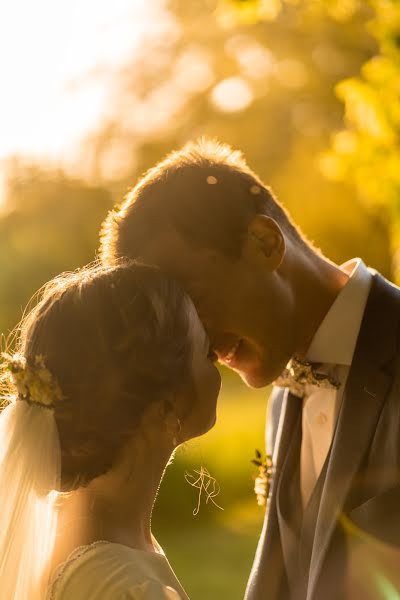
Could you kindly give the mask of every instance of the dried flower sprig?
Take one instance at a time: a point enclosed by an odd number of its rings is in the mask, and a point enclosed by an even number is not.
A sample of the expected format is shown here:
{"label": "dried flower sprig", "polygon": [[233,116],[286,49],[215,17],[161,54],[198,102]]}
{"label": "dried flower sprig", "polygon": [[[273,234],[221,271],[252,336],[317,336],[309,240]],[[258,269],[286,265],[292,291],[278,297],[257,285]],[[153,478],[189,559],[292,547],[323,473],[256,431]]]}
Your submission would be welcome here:
{"label": "dried flower sprig", "polygon": [[257,498],[257,502],[259,506],[267,506],[272,482],[273,472],[274,472],[272,458],[268,453],[263,460],[260,450],[256,449],[256,458],[250,461],[258,467],[258,474],[255,478],[254,490]]}
{"label": "dried flower sprig", "polygon": [[199,489],[198,502],[197,507],[193,510],[193,514],[197,515],[199,512],[203,490],[206,497],[206,505],[209,500],[222,511],[224,509],[213,500],[220,492],[220,487],[215,478],[211,476],[208,470],[202,466],[199,470],[194,470],[194,475],[188,472],[185,472],[185,479],[191,486]]}

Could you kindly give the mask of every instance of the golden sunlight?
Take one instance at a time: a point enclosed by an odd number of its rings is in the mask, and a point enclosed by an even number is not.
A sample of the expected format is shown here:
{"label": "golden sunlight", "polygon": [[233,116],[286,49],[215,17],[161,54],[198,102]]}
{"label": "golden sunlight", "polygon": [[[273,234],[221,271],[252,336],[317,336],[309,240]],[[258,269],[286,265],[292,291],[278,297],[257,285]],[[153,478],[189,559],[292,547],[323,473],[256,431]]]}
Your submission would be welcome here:
{"label": "golden sunlight", "polygon": [[0,100],[0,161],[13,154],[68,163],[79,140],[96,128],[99,121],[105,119],[111,80],[115,74],[143,45],[148,32],[168,16],[161,0],[115,0],[111,3],[106,0],[62,0],[58,2],[39,0],[33,3],[28,0],[15,0],[2,3],[0,10],[0,47],[2,82],[2,92]]}

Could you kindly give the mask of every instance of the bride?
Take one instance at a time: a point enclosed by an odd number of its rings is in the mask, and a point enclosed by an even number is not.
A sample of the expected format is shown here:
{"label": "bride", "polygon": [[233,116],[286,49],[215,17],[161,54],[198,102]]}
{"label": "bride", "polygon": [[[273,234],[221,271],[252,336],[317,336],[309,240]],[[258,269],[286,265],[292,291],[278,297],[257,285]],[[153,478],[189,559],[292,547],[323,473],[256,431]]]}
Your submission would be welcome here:
{"label": "bride", "polygon": [[41,300],[22,323],[16,354],[3,356],[2,380],[3,408],[0,417],[0,582],[2,600],[186,600],[187,596],[151,531],[152,508],[163,473],[174,449],[184,441],[204,433],[214,425],[220,380],[205,332],[191,302],[178,285],[155,268],[133,263],[122,263],[109,269],[94,266],[56,278],[45,287]]}

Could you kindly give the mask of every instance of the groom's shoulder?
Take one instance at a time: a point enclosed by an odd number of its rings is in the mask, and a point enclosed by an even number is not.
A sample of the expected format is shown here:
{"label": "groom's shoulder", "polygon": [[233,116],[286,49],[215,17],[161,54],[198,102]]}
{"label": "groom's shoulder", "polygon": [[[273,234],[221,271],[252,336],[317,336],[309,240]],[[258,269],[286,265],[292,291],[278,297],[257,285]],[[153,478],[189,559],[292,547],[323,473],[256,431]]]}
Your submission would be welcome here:
{"label": "groom's shoulder", "polygon": [[377,271],[370,269],[372,276],[371,286],[364,314],[364,317],[368,317],[373,322],[377,317],[381,320],[390,320],[400,316],[400,287],[390,281]]}
{"label": "groom's shoulder", "polygon": [[379,362],[392,358],[400,353],[400,287],[396,285],[377,272],[371,270],[373,275],[369,295],[365,309],[356,350],[369,347],[369,353],[374,355]]}
{"label": "groom's shoulder", "polygon": [[371,296],[375,291],[380,296],[387,296],[396,299],[400,302],[400,287],[386,277],[375,269],[370,268],[369,270],[372,276],[372,283],[370,293]]}

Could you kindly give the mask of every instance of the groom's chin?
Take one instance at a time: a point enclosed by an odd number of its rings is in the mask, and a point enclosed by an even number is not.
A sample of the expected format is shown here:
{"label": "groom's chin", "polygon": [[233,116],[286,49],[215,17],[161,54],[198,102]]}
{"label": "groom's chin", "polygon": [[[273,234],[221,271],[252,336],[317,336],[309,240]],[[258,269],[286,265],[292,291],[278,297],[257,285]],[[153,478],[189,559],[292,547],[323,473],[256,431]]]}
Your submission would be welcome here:
{"label": "groom's chin", "polygon": [[240,376],[244,382],[248,387],[255,388],[260,388],[268,386],[271,382],[268,377],[264,374],[260,373],[255,373],[239,372]]}
{"label": "groom's chin", "polygon": [[272,384],[272,383],[278,376],[270,371],[269,369],[260,367],[256,369],[251,369],[240,371],[238,371],[239,375],[247,386],[253,388],[260,388],[268,386]]}

